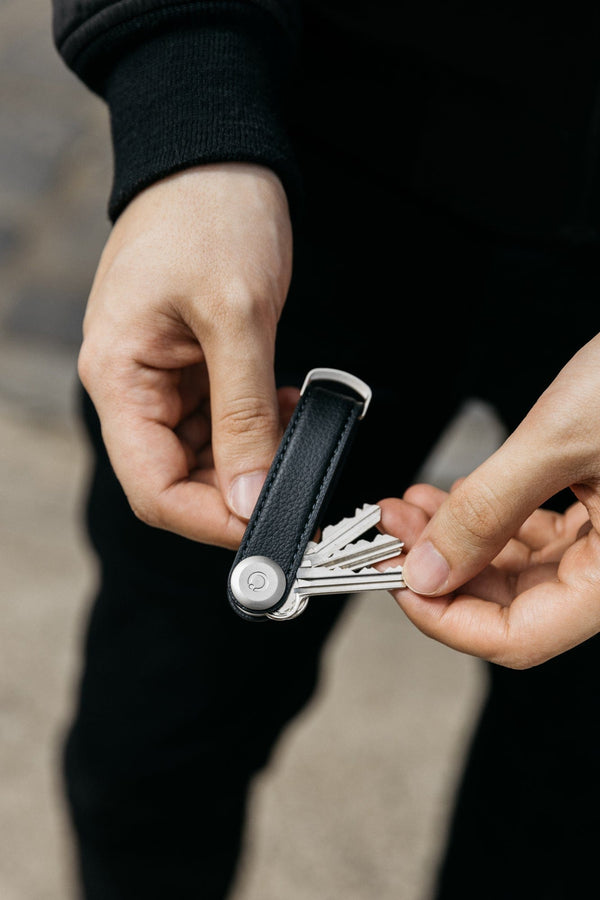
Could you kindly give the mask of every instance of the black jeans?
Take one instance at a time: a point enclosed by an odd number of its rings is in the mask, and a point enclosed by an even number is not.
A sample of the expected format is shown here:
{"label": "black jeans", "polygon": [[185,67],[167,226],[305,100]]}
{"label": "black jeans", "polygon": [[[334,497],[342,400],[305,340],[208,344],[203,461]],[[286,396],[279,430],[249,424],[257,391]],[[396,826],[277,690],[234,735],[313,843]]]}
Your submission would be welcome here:
{"label": "black jeans", "polygon": [[[85,900],[225,899],[241,846],[248,781],[266,763],[280,732],[311,696],[318,679],[320,657],[344,604],[343,598],[312,605],[302,617],[289,623],[250,624],[237,618],[226,602],[225,585],[233,554],[150,528],[134,518],[107,459],[93,405],[83,397],[83,414],[96,459],[87,502],[87,528],[99,562],[99,587],[90,612],[80,692],[65,748],[65,783],[79,855]],[[276,364],[281,383],[299,382],[314,364],[346,368],[374,386],[374,398],[336,492],[327,520],[349,513],[357,504],[403,493],[440,432],[466,396],[479,396],[493,403],[509,428],[514,427],[571,354],[592,335],[600,281],[593,254],[576,249],[529,246],[491,236],[359,175],[351,165],[326,168],[308,163],[306,215],[296,234],[294,278],[279,332]],[[595,640],[527,673],[487,666],[490,690],[465,772],[440,878],[438,899],[548,900],[575,896],[569,878],[592,869],[598,832],[598,644]],[[397,445],[395,422],[411,437]]]}

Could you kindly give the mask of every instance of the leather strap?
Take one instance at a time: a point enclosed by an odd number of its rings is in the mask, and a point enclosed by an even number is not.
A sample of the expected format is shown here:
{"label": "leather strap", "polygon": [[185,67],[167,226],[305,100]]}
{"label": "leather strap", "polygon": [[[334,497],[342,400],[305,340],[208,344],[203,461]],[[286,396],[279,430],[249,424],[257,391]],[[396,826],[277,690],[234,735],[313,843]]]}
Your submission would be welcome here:
{"label": "leather strap", "polygon": [[337,370],[323,369],[308,374],[302,394],[280,444],[233,564],[228,581],[228,599],[235,611],[242,617],[253,621],[263,619],[283,605],[291,589],[307,545],[320,525],[360,419],[364,415],[370,394],[369,388],[353,376]]}

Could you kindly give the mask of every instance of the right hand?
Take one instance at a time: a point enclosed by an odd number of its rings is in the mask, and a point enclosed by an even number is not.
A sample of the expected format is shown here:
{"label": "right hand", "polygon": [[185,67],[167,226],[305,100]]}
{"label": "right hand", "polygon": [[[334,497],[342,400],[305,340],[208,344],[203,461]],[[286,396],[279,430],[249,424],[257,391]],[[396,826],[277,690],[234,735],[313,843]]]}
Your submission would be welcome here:
{"label": "right hand", "polygon": [[[381,529],[403,537],[409,551],[402,565],[407,588],[396,592],[397,600],[411,620],[425,633],[455,649],[512,668],[528,668],[545,662],[600,633],[600,334],[588,341],[566,364],[501,447],[451,490],[448,496],[433,485],[413,485],[403,497],[382,500]],[[562,515],[543,508],[544,502],[569,487],[577,501]]]}
{"label": "right hand", "polygon": [[84,338],[79,357],[79,375],[100,417],[103,437],[111,463],[135,514],[143,521],[197,541],[236,549],[299,393],[294,388],[276,390],[274,376],[274,337],[291,279],[292,235],[286,195],[274,172],[253,164],[222,163],[197,167],[169,177],[140,192],[116,221],[101,258],[84,317]]}

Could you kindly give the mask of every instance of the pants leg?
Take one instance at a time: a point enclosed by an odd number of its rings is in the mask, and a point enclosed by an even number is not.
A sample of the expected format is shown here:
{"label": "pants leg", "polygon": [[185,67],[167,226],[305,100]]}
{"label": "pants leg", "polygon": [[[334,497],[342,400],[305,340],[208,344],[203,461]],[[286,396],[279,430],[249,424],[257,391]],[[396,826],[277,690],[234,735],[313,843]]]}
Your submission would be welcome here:
{"label": "pants leg", "polygon": [[435,896],[441,900],[488,898],[492,900],[562,900],[593,895],[600,824],[600,787],[598,781],[598,670],[599,642],[597,638],[538,668],[520,673],[489,665],[489,691],[469,754],[457,801]]}
{"label": "pants leg", "polygon": [[[263,765],[281,728],[308,699],[317,679],[319,651],[344,603],[321,604],[292,628],[276,623],[249,624],[237,618],[226,603],[225,584],[233,553],[206,547],[149,528],[134,518],[105,458],[100,451],[88,502],[90,534],[101,560],[100,588],[91,613],[77,715],[66,744],[65,761],[68,795],[78,836],[85,898],[224,897],[235,868],[241,836],[248,779]],[[87,399],[84,412],[92,433],[98,433],[93,411]]]}

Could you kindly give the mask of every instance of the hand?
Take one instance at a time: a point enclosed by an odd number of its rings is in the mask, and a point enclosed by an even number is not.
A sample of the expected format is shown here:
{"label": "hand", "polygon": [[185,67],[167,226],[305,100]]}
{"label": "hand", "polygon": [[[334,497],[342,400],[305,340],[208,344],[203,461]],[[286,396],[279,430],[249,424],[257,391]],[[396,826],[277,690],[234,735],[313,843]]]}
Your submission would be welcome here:
{"label": "hand", "polygon": [[[512,668],[526,668],[540,663],[594,635],[600,628],[600,587],[590,583],[590,578],[600,578],[600,547],[583,503],[574,503],[564,515],[544,510],[535,511],[491,563],[477,575],[455,590],[435,597],[426,597],[407,589],[395,591],[394,596],[405,613],[421,631],[454,649]],[[402,500],[391,498],[382,501],[382,529],[403,539],[409,552],[448,495],[435,487],[423,484],[410,487]],[[584,572],[591,555],[591,566]]]}
{"label": "hand", "polygon": [[118,218],[101,257],[84,318],[84,338],[79,357],[79,375],[99,414],[104,441],[116,474],[136,515],[147,523],[201,542],[232,548],[237,547],[298,395],[295,388],[276,390],[273,371],[275,334],[291,278],[292,238],[287,202],[281,183],[270,170],[254,165],[227,163],[194,168],[162,180],[140,193]]}
{"label": "hand", "polygon": [[[415,485],[400,499],[383,500],[381,528],[404,539],[409,552],[404,562],[404,575],[410,588],[396,593],[397,600],[409,617],[421,630],[451,647],[514,668],[526,668],[544,662],[600,632],[600,335],[582,348],[563,369],[503,446],[448,494],[428,485]],[[578,501],[563,515],[537,508],[565,487],[570,487]]]}

